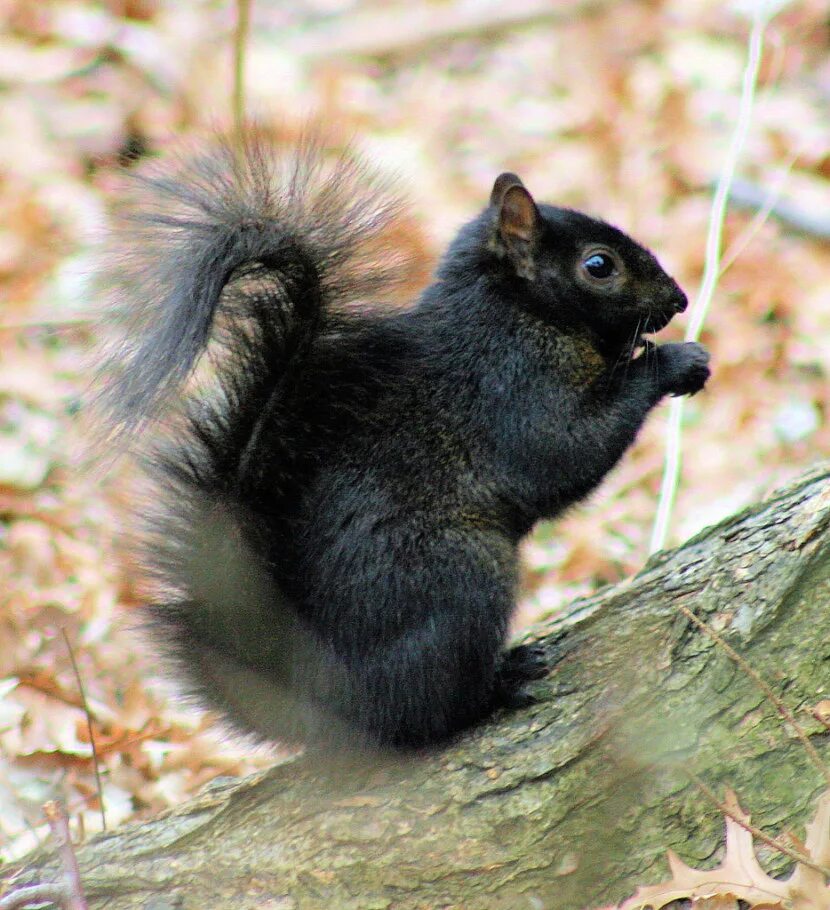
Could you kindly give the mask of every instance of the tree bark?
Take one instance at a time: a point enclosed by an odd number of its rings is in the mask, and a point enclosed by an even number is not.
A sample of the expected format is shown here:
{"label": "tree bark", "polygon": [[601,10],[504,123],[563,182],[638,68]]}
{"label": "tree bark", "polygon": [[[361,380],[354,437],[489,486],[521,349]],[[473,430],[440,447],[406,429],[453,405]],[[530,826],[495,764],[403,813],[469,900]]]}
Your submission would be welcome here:
{"label": "tree bark", "polygon": [[[722,844],[723,817],[690,780],[690,769],[718,792],[730,785],[755,823],[774,834],[807,821],[825,779],[758,687],[717,644],[677,610],[683,605],[723,634],[794,712],[824,757],[828,733],[809,710],[830,695],[830,465],[824,465],[740,515],[705,531],[676,551],[657,554],[636,577],[582,601],[537,630],[554,664],[550,677],[537,685],[538,704],[497,718],[443,749],[395,762],[365,756],[336,762],[302,757],[245,780],[216,782],[193,801],[155,820],[95,838],[77,850],[90,908],[215,908],[219,910],[361,910],[583,908],[619,901],[641,884],[666,878],[665,848],[671,847],[692,865],[711,865]],[[17,886],[57,879],[57,864],[46,850],[13,869]],[[782,869],[782,858],[765,847],[757,851],[767,868]]]}

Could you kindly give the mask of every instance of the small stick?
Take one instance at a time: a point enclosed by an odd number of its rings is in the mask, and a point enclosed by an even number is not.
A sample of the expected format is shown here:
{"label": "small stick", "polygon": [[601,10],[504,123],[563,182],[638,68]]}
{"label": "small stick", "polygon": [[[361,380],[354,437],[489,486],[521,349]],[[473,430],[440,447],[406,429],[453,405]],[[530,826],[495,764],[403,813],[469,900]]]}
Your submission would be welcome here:
{"label": "small stick", "polygon": [[88,910],[88,905],[84,896],[81,882],[79,869],[69,830],[67,815],[58,802],[49,800],[44,807],[44,812],[52,834],[58,848],[58,853],[64,873],[65,881],[63,902],[65,910]]}
{"label": "small stick", "polygon": [[103,830],[107,831],[107,826],[105,814],[103,792],[99,764],[99,760],[93,731],[91,714],[82,680],[73,651],[68,637],[65,628],[61,628],[61,632],[68,651],[72,667],[77,683],[86,720],[92,752],[94,770]]}
{"label": "small stick", "polygon": [[312,62],[321,61],[329,62],[338,58],[355,56],[372,57],[406,53],[441,42],[503,32],[536,23],[557,22],[571,23],[578,18],[593,16],[611,5],[607,0],[513,0],[509,3],[476,4],[472,3],[444,4],[439,16],[430,4],[377,4],[365,9],[350,9],[348,13],[310,26],[305,23],[298,27],[280,31],[280,48],[293,55]]}
{"label": "small stick", "polygon": [[731,188],[730,197],[730,204],[742,208],[761,210],[768,207],[770,215],[782,223],[785,227],[798,234],[824,242],[830,241],[830,219],[824,211],[809,211],[776,191],[767,191],[746,180],[736,180]]}
{"label": "small stick", "polygon": [[75,316],[34,318],[30,320],[23,320],[0,323],[0,332],[11,331],[22,331],[28,329],[43,328],[56,329],[56,330],[78,326],[92,325],[92,320],[89,316]]}
{"label": "small stick", "polygon": [[88,905],[83,893],[79,870],[70,835],[67,815],[59,803],[55,801],[49,801],[44,806],[44,813],[58,850],[58,856],[63,870],[64,882],[60,884],[42,884],[23,887],[15,890],[0,899],[0,910],[21,910],[25,907],[49,901],[58,905],[65,910],[88,910]]}
{"label": "small stick", "polygon": [[[758,206],[756,212],[749,225],[724,254],[721,266],[721,276],[725,273],[740,256],[773,213],[780,200],[787,180],[798,159],[800,152],[796,152],[781,171],[775,184],[763,197]],[[740,181],[734,181],[730,189],[730,205],[734,201],[736,194],[736,187]]]}
{"label": "small stick", "polygon": [[244,145],[245,71],[246,52],[250,22],[250,12],[251,4],[250,0],[237,0],[237,23],[234,40],[234,61],[232,110],[236,143],[238,152],[241,156]]}
{"label": "small stick", "polygon": [[730,818],[760,841],[798,863],[814,870],[826,877],[830,877],[830,870],[812,861],[809,857],[778,840],[766,834],[746,818],[737,812],[725,802],[719,799],[713,791],[692,771],[688,768],[684,768],[685,772],[702,794],[726,816]]}
{"label": "small stick", "polygon": [[830,771],[825,765],[803,729],[790,710],[752,666],[727,643],[713,628],[693,614],[687,607],[681,605],[676,608],[688,619],[715,642],[741,669],[748,676],[753,680],[767,698],[776,708],[783,719],[792,727],[812,762],[830,785]]}
{"label": "small stick", "polygon": [[67,890],[63,885],[49,884],[43,884],[20,888],[0,899],[0,910],[19,910],[24,907],[49,901],[65,907],[67,898]]}
{"label": "small stick", "polygon": [[830,720],[823,716],[816,708],[810,710],[811,716],[824,726],[830,732]]}

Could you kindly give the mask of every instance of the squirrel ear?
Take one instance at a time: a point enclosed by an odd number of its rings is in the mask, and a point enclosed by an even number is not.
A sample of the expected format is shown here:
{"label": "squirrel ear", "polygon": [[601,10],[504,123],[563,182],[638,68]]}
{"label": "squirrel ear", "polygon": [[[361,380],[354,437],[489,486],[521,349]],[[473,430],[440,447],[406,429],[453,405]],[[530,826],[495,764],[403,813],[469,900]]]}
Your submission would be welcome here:
{"label": "squirrel ear", "polygon": [[518,186],[523,187],[523,183],[519,177],[515,174],[510,172],[504,172],[495,180],[491,194],[490,201],[490,205],[500,205],[507,189],[512,186]]}
{"label": "squirrel ear", "polygon": [[530,194],[520,182],[506,188],[502,197],[499,214],[499,225],[500,231],[506,242],[516,239],[526,242],[530,242],[534,240],[540,215],[533,199]]}
{"label": "squirrel ear", "polygon": [[535,241],[538,235],[541,216],[532,197],[518,177],[511,173],[503,173],[495,181],[491,195],[491,205],[498,207],[497,223],[495,241],[496,249],[511,259],[518,275],[532,280],[535,276],[534,253]]}

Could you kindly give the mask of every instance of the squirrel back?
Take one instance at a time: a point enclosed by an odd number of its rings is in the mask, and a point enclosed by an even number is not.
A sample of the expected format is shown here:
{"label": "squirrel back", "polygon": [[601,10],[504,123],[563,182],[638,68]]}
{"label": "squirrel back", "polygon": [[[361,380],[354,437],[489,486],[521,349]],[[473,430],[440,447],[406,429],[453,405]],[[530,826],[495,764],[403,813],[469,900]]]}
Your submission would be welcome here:
{"label": "squirrel back", "polygon": [[139,446],[157,498],[144,523],[142,553],[153,590],[147,610],[154,636],[200,699],[222,709],[239,728],[270,739],[412,747],[438,741],[487,716],[493,709],[528,703],[524,683],[545,673],[544,655],[529,645],[503,650],[515,599],[518,543],[539,518],[554,516],[589,493],[629,447],[649,410],[665,395],[694,393],[708,378],[707,355],[697,344],[653,346],[642,334],[660,330],[687,301],[649,252],[615,228],[572,210],[537,204],[513,173],[497,178],[489,205],[460,231],[418,302],[391,310],[372,304],[400,271],[393,251],[379,254],[379,240],[396,204],[364,165],[348,155],[329,168],[312,145],[299,150],[292,166],[278,172],[268,147],[254,138],[241,153],[226,145],[140,183],[150,202],[129,211],[122,243],[128,254],[114,260],[115,320],[123,335],[105,364],[102,399],[112,432],[150,438]]}

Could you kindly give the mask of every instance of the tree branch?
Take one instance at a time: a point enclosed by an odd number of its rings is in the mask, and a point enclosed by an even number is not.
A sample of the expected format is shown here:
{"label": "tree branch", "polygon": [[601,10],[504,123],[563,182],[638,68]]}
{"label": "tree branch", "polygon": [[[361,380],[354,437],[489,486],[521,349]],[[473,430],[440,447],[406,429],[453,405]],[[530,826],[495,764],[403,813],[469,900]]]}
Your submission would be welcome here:
{"label": "tree branch", "polygon": [[[830,650],[830,465],[824,465],[740,515],[704,532],[676,551],[657,554],[637,577],[572,605],[568,612],[537,630],[555,667],[538,687],[539,703],[521,712],[503,715],[444,748],[396,762],[367,757],[300,758],[243,781],[216,782],[195,800],[160,818],[97,837],[77,851],[89,907],[116,910],[142,907],[155,895],[196,908],[397,909],[432,907],[496,908],[547,907],[568,910],[618,901],[638,885],[665,878],[665,850],[671,848],[690,864],[705,865],[722,841],[722,817],[689,779],[688,770],[716,792],[729,785],[759,828],[777,830],[807,820],[812,799],[826,783],[769,700],[727,654],[680,611],[685,608],[717,630],[801,720],[804,730],[825,762],[828,731],[810,712],[827,697]],[[56,877],[56,861],[44,850],[14,869],[20,886]],[[761,846],[760,860],[778,870],[787,859]]]}
{"label": "tree branch", "polygon": [[557,4],[546,0],[514,0],[510,3],[494,3],[483,8],[475,4],[444,4],[437,15],[435,6],[428,3],[396,4],[383,8],[350,11],[346,14],[291,30],[282,30],[278,37],[280,46],[292,54],[307,59],[331,60],[336,57],[359,56],[383,56],[408,52],[438,42],[499,32],[540,22],[569,22],[580,16],[586,16],[606,7],[609,0],[558,0]]}

